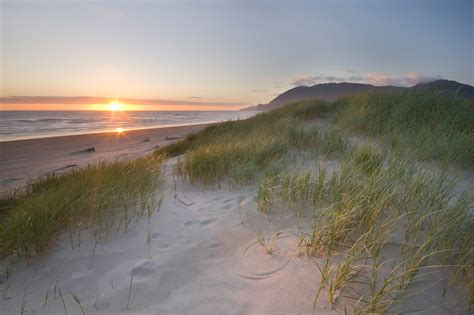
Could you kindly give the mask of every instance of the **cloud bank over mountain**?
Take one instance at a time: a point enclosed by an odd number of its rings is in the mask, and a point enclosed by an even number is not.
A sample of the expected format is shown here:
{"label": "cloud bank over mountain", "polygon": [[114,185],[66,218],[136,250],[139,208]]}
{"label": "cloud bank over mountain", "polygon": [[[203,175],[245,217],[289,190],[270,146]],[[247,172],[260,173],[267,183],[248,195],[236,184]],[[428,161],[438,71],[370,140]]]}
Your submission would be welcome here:
{"label": "cloud bank over mountain", "polygon": [[350,75],[346,76],[320,75],[309,76],[300,76],[293,79],[291,83],[294,86],[309,86],[322,83],[331,82],[341,82],[360,83],[371,84],[377,86],[402,86],[409,87],[420,83],[424,83],[444,79],[440,76],[428,76],[414,72],[406,73],[400,76],[392,76],[377,72],[373,72],[361,73],[356,70],[349,69],[345,71]]}

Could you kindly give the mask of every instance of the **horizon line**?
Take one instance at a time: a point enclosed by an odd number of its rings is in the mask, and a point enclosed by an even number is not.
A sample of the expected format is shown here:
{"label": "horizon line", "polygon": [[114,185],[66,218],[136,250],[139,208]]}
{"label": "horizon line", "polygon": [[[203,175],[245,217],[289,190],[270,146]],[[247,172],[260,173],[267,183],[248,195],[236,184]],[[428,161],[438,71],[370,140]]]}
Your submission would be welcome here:
{"label": "horizon line", "polygon": [[38,96],[17,95],[13,96],[0,97],[0,104],[29,105],[61,105],[63,104],[74,105],[107,104],[115,102],[119,102],[128,105],[157,106],[155,105],[194,106],[227,106],[231,107],[244,106],[248,106],[248,104],[240,102],[217,102],[189,101],[181,100],[159,99],[133,98],[108,97],[102,96]]}

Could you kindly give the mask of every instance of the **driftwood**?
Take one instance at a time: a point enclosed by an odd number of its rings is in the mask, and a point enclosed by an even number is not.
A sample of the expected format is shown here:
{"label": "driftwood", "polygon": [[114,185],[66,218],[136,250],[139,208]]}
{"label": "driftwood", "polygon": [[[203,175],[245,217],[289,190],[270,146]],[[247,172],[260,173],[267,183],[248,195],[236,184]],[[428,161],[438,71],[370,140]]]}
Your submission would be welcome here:
{"label": "driftwood", "polygon": [[78,166],[76,165],[78,164],[71,164],[67,165],[63,167],[58,168],[54,170],[53,171],[53,172],[60,171],[74,167]]}
{"label": "driftwood", "polygon": [[87,148],[82,150],[72,152],[69,154],[73,154],[73,155],[77,154],[92,153],[96,151],[95,147],[89,147],[91,148]]}
{"label": "driftwood", "polygon": [[170,137],[172,136],[167,136],[166,135],[165,140],[174,140],[184,138],[182,136]]}

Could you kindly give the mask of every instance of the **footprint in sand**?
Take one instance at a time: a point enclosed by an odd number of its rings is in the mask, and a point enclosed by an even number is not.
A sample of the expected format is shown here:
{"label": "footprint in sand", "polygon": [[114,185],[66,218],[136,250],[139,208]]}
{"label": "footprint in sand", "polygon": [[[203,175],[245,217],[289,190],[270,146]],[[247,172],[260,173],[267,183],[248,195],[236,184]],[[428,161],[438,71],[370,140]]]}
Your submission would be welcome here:
{"label": "footprint in sand", "polygon": [[148,276],[153,273],[157,272],[158,268],[159,269],[160,265],[158,261],[150,260],[148,260],[140,264],[133,269],[134,278],[138,279],[147,277]]}
{"label": "footprint in sand", "polygon": [[204,227],[208,226],[217,221],[217,219],[206,219],[202,221],[201,220],[200,225]]}
{"label": "footprint in sand", "polygon": [[230,204],[226,204],[226,205],[222,207],[222,209],[227,210],[229,210],[233,208],[232,204],[234,203],[228,203]]}
{"label": "footprint in sand", "polygon": [[184,194],[180,194],[175,196],[175,205],[176,203],[179,204],[181,206],[190,206],[194,205],[195,202],[193,201],[185,195]]}
{"label": "footprint in sand", "polygon": [[233,203],[237,200],[239,199],[236,197],[229,197],[231,198],[227,198],[227,199],[223,201],[226,203]]}
{"label": "footprint in sand", "polygon": [[213,249],[218,248],[223,244],[219,242],[214,242],[210,244],[209,247],[209,248]]}
{"label": "footprint in sand", "polygon": [[187,226],[192,225],[196,223],[196,221],[189,220],[185,222],[184,225]]}

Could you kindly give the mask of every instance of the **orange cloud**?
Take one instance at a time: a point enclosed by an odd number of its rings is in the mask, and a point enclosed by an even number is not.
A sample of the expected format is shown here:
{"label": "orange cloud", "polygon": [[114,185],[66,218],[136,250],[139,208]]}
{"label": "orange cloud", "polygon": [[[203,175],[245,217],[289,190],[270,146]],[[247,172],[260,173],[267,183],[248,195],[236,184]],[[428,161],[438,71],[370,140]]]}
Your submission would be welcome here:
{"label": "orange cloud", "polygon": [[[10,96],[0,98],[1,109],[4,110],[93,110],[105,110],[109,108],[109,104],[117,99],[102,97],[93,97],[83,96],[73,97],[51,96]],[[176,100],[154,99],[140,99],[125,98],[117,100],[124,105],[125,110],[235,110],[249,105],[241,103],[221,102],[188,101]]]}

